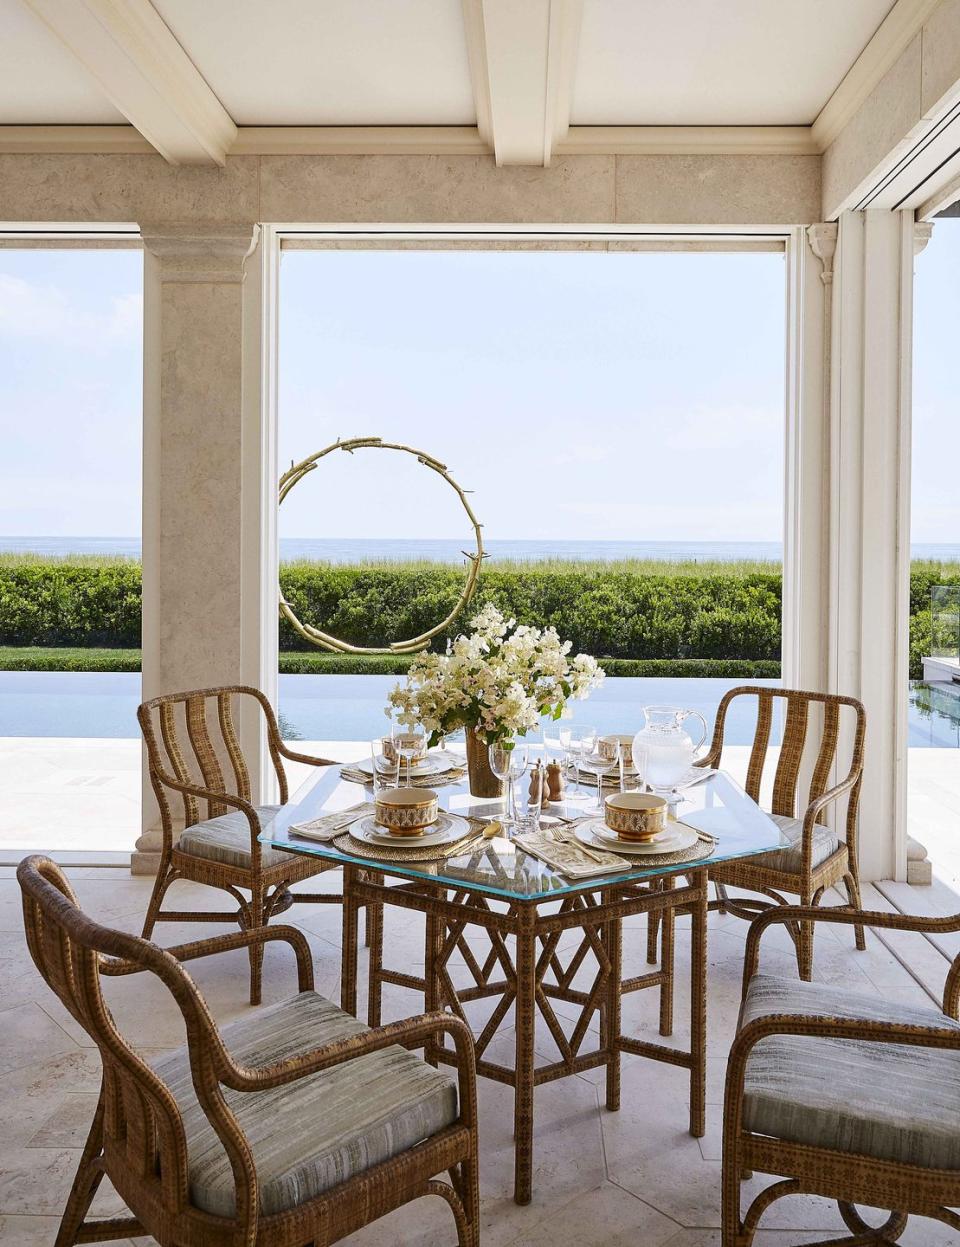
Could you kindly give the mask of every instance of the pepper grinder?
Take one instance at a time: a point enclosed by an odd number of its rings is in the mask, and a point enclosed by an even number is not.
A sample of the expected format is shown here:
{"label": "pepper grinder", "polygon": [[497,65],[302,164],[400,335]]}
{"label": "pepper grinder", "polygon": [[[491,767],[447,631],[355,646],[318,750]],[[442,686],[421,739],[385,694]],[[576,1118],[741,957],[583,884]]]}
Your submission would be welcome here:
{"label": "pepper grinder", "polygon": [[564,798],[564,780],[561,765],[555,761],[551,761],[546,767],[546,785],[545,800],[551,802],[562,802]]}

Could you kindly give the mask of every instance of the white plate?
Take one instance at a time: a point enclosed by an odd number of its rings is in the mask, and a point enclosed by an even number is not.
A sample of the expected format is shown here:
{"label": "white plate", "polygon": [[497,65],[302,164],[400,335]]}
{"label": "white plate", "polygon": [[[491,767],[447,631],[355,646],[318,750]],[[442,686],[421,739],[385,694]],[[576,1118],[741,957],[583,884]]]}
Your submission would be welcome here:
{"label": "white plate", "polygon": [[572,827],[576,837],[589,847],[615,851],[622,854],[633,855],[650,855],[681,851],[695,844],[700,839],[693,829],[678,825],[673,826],[652,841],[641,843],[632,843],[621,839],[608,829],[600,817]]}
{"label": "white plate", "polygon": [[[620,838],[617,833],[610,829],[602,818],[599,817],[584,825],[589,827],[590,833],[598,840],[603,840],[611,846],[620,846],[626,843],[631,843]],[[659,833],[650,840],[642,843],[658,846],[659,851],[670,851],[682,838],[681,829],[674,823],[668,825],[665,830]]]}
{"label": "white plate", "polygon": [[[421,777],[436,774],[441,774],[458,767],[465,766],[465,760],[459,759],[455,755],[439,750],[429,752],[426,758],[415,761],[411,764],[411,775]],[[373,774],[373,760],[369,755],[355,764],[357,768],[367,774]],[[406,775],[406,761],[401,758],[400,769],[400,778],[402,782]]]}
{"label": "white plate", "polygon": [[458,839],[468,834],[470,830],[470,824],[460,816],[444,811],[440,811],[436,822],[429,831],[417,836],[400,836],[393,834],[376,822],[375,817],[371,815],[365,816],[352,826],[351,831],[355,838],[372,844],[381,845],[420,847],[444,844]]}

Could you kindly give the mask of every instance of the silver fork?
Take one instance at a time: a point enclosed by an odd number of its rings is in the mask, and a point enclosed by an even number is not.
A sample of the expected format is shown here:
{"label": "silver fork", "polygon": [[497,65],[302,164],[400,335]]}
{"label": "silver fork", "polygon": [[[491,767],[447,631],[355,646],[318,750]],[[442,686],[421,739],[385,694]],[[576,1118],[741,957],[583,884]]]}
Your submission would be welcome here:
{"label": "silver fork", "polygon": [[565,828],[555,828],[550,829],[551,835],[557,842],[579,850],[589,859],[599,864],[608,864],[611,856],[596,851],[583,844],[581,840]]}

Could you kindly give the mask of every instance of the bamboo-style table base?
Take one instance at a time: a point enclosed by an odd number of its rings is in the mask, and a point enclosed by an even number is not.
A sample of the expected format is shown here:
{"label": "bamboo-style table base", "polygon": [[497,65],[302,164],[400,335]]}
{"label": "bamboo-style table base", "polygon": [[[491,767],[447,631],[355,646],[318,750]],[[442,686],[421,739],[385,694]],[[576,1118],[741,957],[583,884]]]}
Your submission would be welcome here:
{"label": "bamboo-style table base", "polygon": [[[679,887],[675,876],[664,876],[647,884],[604,885],[551,900],[550,896],[501,902],[486,893],[422,881],[387,884],[383,874],[345,863],[344,874],[342,1008],[357,1015],[358,916],[366,908],[369,949],[368,1021],[372,1027],[380,1024],[382,984],[395,984],[423,994],[425,1011],[447,1009],[467,1021],[463,1006],[474,1000],[497,997],[495,1008],[476,1038],[477,1073],[514,1088],[515,1201],[529,1203],[532,1189],[534,1088],[538,1085],[602,1066],[606,1067],[606,1108],[619,1109],[621,1056],[624,1052],[680,1066],[690,1071],[690,1134],[701,1138],[705,1129],[707,914],[707,869],[692,869]],[[673,932],[675,913],[681,909],[692,914],[691,983],[691,1043],[687,1051],[634,1038],[622,1032],[621,999],[624,992],[660,988],[660,1034],[671,1034],[674,967]],[[421,977],[383,966],[383,905],[419,912],[425,916],[425,975]],[[662,918],[659,968],[624,980],[622,976],[622,919],[652,912]],[[486,1058],[485,1054],[513,1004],[515,1011],[516,1043],[513,1067]],[[561,1053],[560,1060],[535,1066],[534,1036],[538,1013]],[[554,1000],[577,1006],[580,1014],[568,1034],[552,1006]],[[484,929],[490,945],[484,957],[478,957],[465,936],[467,926]],[[455,985],[449,961],[456,951],[464,959],[471,982]],[[454,1052],[436,1041],[424,1053],[432,1063],[456,1061]],[[561,937],[569,930],[580,930],[582,938],[572,954],[559,952]],[[593,981],[585,989],[572,986],[585,965],[596,965]],[[599,1039],[591,1045],[590,1020],[599,1011]]]}

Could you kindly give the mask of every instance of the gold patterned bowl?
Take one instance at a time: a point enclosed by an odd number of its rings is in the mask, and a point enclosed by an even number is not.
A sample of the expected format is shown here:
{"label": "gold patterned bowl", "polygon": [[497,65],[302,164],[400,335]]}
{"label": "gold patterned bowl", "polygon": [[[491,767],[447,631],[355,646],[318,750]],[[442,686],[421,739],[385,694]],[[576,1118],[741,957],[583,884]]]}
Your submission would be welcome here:
{"label": "gold patterned bowl", "polygon": [[398,748],[402,749],[407,748],[414,750],[411,756],[411,764],[423,760],[427,755],[427,736],[420,733],[411,733],[390,737],[382,737],[382,748],[384,756],[391,760],[395,760]]}
{"label": "gold patterned bowl", "polygon": [[645,842],[666,829],[667,800],[663,797],[637,792],[613,793],[605,799],[605,825],[626,841]]}
{"label": "gold patterned bowl", "polygon": [[609,760],[616,760],[617,745],[619,744],[624,764],[627,768],[632,768],[632,746],[633,736],[628,734],[613,734],[599,737],[598,750],[601,756]]}
{"label": "gold patterned bowl", "polygon": [[438,819],[438,794],[430,789],[404,788],[384,790],[376,796],[375,813],[376,821],[395,836],[418,836]]}

